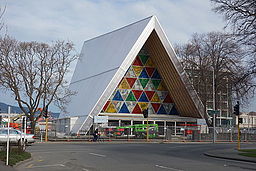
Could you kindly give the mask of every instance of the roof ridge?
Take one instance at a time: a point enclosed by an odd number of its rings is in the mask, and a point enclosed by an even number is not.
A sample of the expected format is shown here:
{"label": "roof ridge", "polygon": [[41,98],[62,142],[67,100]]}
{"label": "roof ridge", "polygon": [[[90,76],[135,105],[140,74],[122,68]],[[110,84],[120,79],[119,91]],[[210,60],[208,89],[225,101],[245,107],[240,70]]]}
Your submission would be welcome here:
{"label": "roof ridge", "polygon": [[140,22],[148,19],[154,17],[154,15],[152,15],[148,17],[140,20],[132,23],[119,28],[114,30],[100,35],[92,38],[84,41],[85,44],[87,42],[98,38],[109,34],[117,31],[125,28],[138,23]]}

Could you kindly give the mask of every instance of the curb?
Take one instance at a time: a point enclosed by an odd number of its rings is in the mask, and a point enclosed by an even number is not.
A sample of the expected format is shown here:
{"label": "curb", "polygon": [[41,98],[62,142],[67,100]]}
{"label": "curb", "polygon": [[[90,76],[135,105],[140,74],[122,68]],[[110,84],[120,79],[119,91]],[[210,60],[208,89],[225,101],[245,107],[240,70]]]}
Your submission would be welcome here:
{"label": "curb", "polygon": [[16,168],[21,165],[28,162],[33,161],[32,153],[30,158],[19,162],[14,165],[13,168]]}
{"label": "curb", "polygon": [[238,161],[248,162],[252,163],[256,163],[256,161],[247,159],[241,159],[243,158],[240,159],[232,157],[227,157],[215,155],[208,152],[205,152],[204,155],[210,157],[218,158],[222,159],[226,159]]}

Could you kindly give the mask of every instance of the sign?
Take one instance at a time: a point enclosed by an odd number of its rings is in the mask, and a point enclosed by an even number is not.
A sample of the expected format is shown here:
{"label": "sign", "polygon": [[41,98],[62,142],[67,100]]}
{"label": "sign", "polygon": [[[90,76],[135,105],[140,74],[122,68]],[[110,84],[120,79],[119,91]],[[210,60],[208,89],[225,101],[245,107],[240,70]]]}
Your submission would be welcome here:
{"label": "sign", "polygon": [[206,121],[204,120],[206,119],[197,119],[197,125],[207,125]]}
{"label": "sign", "polygon": [[221,113],[220,112],[219,110],[208,110],[208,113],[212,115],[217,114]]}
{"label": "sign", "polygon": [[94,123],[108,123],[108,116],[94,116]]}

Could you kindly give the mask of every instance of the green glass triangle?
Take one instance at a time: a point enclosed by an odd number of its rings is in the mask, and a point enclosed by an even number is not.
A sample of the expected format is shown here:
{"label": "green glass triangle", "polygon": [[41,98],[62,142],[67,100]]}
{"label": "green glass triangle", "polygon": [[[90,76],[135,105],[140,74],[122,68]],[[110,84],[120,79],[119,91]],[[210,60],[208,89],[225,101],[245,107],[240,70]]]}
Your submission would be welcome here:
{"label": "green glass triangle", "polygon": [[149,79],[139,79],[140,82],[143,88],[145,88],[147,84],[149,81]]}
{"label": "green glass triangle", "polygon": [[153,79],[151,80],[155,88],[156,89],[157,89],[161,81],[162,80],[155,80]]}
{"label": "green glass triangle", "polygon": [[144,65],[145,65],[149,57],[150,56],[144,55],[139,55],[140,58],[143,64]]}
{"label": "green glass triangle", "polygon": [[136,101],[136,97],[135,99],[133,92],[131,90],[128,96],[127,95],[126,101]]}

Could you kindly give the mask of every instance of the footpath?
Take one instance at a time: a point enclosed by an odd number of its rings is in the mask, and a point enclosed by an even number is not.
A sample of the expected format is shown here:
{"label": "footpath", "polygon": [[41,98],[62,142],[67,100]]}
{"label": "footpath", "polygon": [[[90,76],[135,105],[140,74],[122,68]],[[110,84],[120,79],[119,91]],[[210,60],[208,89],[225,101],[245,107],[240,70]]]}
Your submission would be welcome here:
{"label": "footpath", "polygon": [[204,155],[217,158],[233,160],[240,161],[256,163],[256,158],[254,157],[248,157],[240,155],[239,154],[239,153],[243,153],[244,152],[240,152],[235,149],[224,149],[220,150],[216,150],[205,152]]}
{"label": "footpath", "polygon": [[11,166],[6,166],[6,163],[2,161],[0,161],[0,171],[17,171]]}

